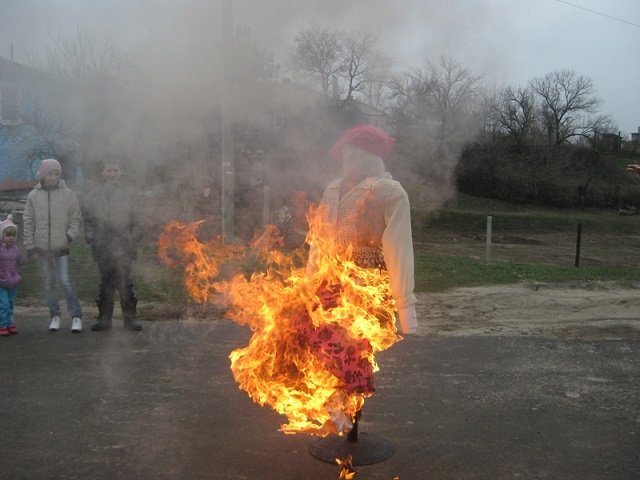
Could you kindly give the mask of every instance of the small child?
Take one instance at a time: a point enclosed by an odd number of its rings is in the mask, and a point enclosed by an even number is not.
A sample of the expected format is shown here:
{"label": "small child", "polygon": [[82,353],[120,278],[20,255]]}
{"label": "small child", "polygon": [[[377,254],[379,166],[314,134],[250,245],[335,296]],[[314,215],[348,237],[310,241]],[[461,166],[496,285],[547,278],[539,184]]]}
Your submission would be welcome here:
{"label": "small child", "polygon": [[21,281],[21,276],[18,270],[18,265],[25,262],[26,258],[21,254],[16,244],[17,236],[17,228],[12,219],[10,214],[4,221],[0,222],[0,336],[7,336],[18,333],[14,320],[14,307],[16,296],[17,286]]}

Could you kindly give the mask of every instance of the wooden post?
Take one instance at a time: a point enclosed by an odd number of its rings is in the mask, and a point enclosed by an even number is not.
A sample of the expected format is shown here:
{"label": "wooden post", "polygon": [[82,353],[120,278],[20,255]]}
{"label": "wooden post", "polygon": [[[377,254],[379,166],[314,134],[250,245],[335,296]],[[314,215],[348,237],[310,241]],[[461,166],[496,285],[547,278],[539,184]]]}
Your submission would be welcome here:
{"label": "wooden post", "polygon": [[581,236],[582,230],[582,225],[579,223],[577,227],[576,245],[575,264],[574,262],[575,267],[579,267],[580,259]]}
{"label": "wooden post", "polygon": [[485,260],[488,264],[491,260],[491,254],[492,232],[492,216],[487,216],[486,231],[486,241],[485,256]]}

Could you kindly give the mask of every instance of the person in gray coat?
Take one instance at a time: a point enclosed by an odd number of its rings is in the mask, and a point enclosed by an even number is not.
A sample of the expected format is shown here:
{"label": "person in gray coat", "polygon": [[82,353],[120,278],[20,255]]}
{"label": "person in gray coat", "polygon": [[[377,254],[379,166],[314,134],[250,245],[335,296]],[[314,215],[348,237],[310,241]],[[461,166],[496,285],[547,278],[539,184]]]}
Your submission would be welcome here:
{"label": "person in gray coat", "polygon": [[98,319],[90,328],[94,331],[103,331],[111,327],[114,310],[115,291],[118,292],[125,328],[134,331],[141,331],[143,326],[137,322],[137,302],[132,273],[137,255],[137,246],[142,236],[143,227],[138,214],[140,203],[136,190],[122,179],[122,165],[120,160],[116,158],[104,161],[102,174],[104,181],[89,191],[83,205],[85,239],[92,249],[93,257],[97,264],[100,274],[100,282],[98,296],[96,302],[99,310]]}
{"label": "person in gray coat", "polygon": [[68,310],[72,320],[70,332],[77,333],[82,332],[82,309],[74,285],[69,274],[69,251],[71,243],[78,237],[82,220],[79,202],[76,195],[61,178],[62,168],[56,159],[46,159],[41,162],[38,172],[39,181],[27,197],[23,218],[24,248],[27,255],[32,258],[37,258],[41,275],[43,279],[47,304],[50,314],[49,330],[54,332],[60,330],[61,312],[56,287],[58,280],[64,291]]}

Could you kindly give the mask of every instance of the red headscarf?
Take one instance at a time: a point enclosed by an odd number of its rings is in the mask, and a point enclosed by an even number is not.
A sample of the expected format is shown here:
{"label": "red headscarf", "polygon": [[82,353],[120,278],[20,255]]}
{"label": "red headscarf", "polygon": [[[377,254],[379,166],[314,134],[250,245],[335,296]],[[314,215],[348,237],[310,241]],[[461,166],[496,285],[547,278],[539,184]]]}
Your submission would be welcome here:
{"label": "red headscarf", "polygon": [[382,129],[371,125],[357,125],[346,130],[341,137],[330,150],[329,153],[334,159],[341,160],[342,148],[346,145],[353,145],[384,159],[389,155],[395,143],[394,139]]}

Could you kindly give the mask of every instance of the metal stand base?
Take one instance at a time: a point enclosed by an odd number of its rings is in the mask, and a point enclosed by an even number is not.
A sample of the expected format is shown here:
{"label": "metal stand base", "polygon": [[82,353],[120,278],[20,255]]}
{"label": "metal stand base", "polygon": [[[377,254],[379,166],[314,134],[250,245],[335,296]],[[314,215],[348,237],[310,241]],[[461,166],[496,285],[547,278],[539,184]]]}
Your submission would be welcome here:
{"label": "metal stand base", "polygon": [[369,465],[381,462],[391,457],[395,453],[395,449],[391,443],[384,439],[361,432],[358,436],[356,441],[351,441],[346,437],[342,437],[335,435],[331,435],[317,440],[309,446],[309,451],[312,456],[327,463],[336,464],[336,459],[344,459],[350,454],[352,458],[352,465],[356,466]]}

